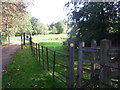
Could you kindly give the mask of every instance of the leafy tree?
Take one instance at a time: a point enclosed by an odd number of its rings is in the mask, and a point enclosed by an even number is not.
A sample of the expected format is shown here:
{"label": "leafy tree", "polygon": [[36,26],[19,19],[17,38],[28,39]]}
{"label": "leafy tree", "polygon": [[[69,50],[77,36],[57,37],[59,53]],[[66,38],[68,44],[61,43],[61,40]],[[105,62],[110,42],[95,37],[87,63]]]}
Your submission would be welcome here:
{"label": "leafy tree", "polygon": [[21,20],[21,25],[19,25],[19,28],[16,34],[16,35],[20,35],[25,32],[28,33],[32,33],[32,26],[30,20],[30,15],[27,11],[25,14],[24,12],[24,20]]}
{"label": "leafy tree", "polygon": [[15,35],[18,30],[20,30],[24,28],[25,24],[23,24],[26,17],[25,15],[26,11],[27,3],[21,1],[21,2],[16,1],[18,0],[14,0],[14,2],[2,2],[2,17],[1,15],[2,19],[2,29],[1,27],[2,32],[5,36],[8,42],[10,42],[10,37],[11,35]]}
{"label": "leafy tree", "polygon": [[48,30],[50,28],[48,26],[41,23],[40,25],[40,29],[39,33],[42,34],[48,34]]}
{"label": "leafy tree", "polygon": [[36,34],[38,33],[40,29],[39,20],[37,18],[33,17],[31,19],[32,28],[33,32],[31,33]]}
{"label": "leafy tree", "polygon": [[7,36],[7,41],[10,42],[10,36],[16,33],[17,29],[19,25],[19,20],[20,22],[19,18],[20,20],[19,16],[20,17],[22,18],[24,11],[25,13],[25,8],[26,8],[24,3],[22,2],[16,2],[12,3],[6,2],[2,2],[2,32],[4,32],[6,38]]}
{"label": "leafy tree", "polygon": [[[97,39],[95,40],[100,41],[102,39],[106,38],[115,40],[115,39],[113,36],[111,39],[111,33],[117,34],[120,35],[120,20],[119,22],[120,18],[120,2],[77,2],[79,3],[75,2],[71,2],[73,3],[68,2],[65,6],[67,7],[65,8],[70,8],[70,12],[68,14],[68,21],[73,23],[71,24],[74,25],[74,30],[71,30],[75,32],[70,34],[75,34],[71,37],[77,40],[87,41],[90,42],[92,38],[93,39]],[[74,7],[70,7],[71,4],[75,6]]]}
{"label": "leafy tree", "polygon": [[57,29],[57,33],[59,33],[60,34],[65,32],[67,28],[65,23],[62,21],[60,21],[54,24],[56,25],[54,25]]}
{"label": "leafy tree", "polygon": [[36,34],[47,34],[48,33],[48,29],[47,25],[45,25],[38,21],[40,20],[34,17],[32,17],[31,20],[32,28],[33,32],[31,33]]}
{"label": "leafy tree", "polygon": [[59,33],[57,34],[65,33],[67,29],[66,23],[63,22],[63,21],[59,21],[55,23],[52,23],[50,26],[50,30],[52,30],[52,33]]}
{"label": "leafy tree", "polygon": [[50,26],[50,31],[51,29],[52,33],[55,33],[53,34],[57,33],[57,28],[55,27],[55,23],[52,23]]}

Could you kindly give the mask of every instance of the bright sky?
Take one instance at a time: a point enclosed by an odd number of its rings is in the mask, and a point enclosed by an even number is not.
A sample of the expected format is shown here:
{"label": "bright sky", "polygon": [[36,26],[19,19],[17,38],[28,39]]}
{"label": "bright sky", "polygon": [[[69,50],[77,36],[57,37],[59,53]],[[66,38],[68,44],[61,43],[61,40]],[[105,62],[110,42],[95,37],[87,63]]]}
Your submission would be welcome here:
{"label": "bright sky", "polygon": [[51,24],[49,23],[60,21],[58,20],[63,20],[64,19],[66,15],[64,11],[63,13],[63,8],[65,4],[68,0],[36,0],[35,3],[35,5],[31,7],[28,8],[29,12],[30,10],[31,15],[39,19],[42,23],[47,24]]}

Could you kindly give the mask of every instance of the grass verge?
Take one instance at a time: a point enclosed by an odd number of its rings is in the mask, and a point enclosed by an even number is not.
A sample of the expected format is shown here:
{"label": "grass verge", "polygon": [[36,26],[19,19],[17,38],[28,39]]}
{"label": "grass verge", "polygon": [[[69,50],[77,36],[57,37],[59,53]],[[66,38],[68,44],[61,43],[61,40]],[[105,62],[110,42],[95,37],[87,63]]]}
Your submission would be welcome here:
{"label": "grass verge", "polygon": [[4,72],[3,77],[2,75],[3,80],[2,81],[2,85],[3,89],[6,88],[60,88],[62,85],[62,83],[61,83],[55,79],[53,79],[51,75],[45,70],[43,70],[41,66],[35,59],[31,54],[31,52],[28,46],[25,46],[24,49],[18,51],[16,55],[11,61],[9,65],[5,71]]}

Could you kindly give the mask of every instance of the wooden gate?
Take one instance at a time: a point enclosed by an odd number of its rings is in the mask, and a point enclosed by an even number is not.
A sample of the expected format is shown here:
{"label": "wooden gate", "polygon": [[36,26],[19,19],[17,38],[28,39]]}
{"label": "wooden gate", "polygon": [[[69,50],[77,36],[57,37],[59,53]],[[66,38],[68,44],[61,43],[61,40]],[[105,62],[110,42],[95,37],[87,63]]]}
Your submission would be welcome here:
{"label": "wooden gate", "polygon": [[120,88],[120,59],[119,54],[120,56],[120,50],[111,46],[111,41],[106,39],[105,39],[101,41],[100,46],[101,47],[98,47],[96,41],[94,40],[91,41],[91,47],[85,47],[85,43],[80,41],[78,49],[79,50],[79,54],[77,70],[77,78],[76,87],[79,88],[89,88],[87,87],[94,88]]}

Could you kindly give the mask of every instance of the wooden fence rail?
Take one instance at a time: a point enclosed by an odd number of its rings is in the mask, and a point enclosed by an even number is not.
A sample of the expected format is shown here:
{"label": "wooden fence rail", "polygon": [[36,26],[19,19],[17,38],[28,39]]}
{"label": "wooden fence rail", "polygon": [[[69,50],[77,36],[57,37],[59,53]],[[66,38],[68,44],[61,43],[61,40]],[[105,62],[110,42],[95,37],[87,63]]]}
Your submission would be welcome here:
{"label": "wooden fence rail", "polygon": [[[120,61],[119,63],[120,59],[120,50],[116,49],[117,50],[113,49],[115,50],[112,49],[111,41],[106,39],[102,40],[101,39],[100,47],[99,49],[95,48],[97,47],[96,41],[93,40],[91,43],[91,48],[86,48],[84,47],[84,43],[82,42],[79,43],[79,47],[78,48],[79,52],[78,67],[77,72],[78,70],[77,77],[77,83],[76,81],[77,85],[76,84],[77,88],[85,87],[89,86],[87,87],[96,88],[94,87],[104,88],[118,88],[116,87],[120,88],[120,75],[119,77],[120,73],[120,65],[119,67]],[[85,78],[83,78],[84,72],[90,73],[90,77],[87,81],[83,81],[87,79]],[[83,53],[87,52],[91,53],[91,58],[89,57],[88,59],[84,59],[85,54]],[[84,63],[85,63],[88,62],[90,63],[90,67],[89,69],[85,69],[84,67]],[[111,59],[113,58],[117,58],[116,62]],[[99,59],[97,61],[96,56],[97,56],[99,55]],[[110,76],[113,75],[114,77],[114,78]],[[99,82],[96,82],[97,81]]]}

